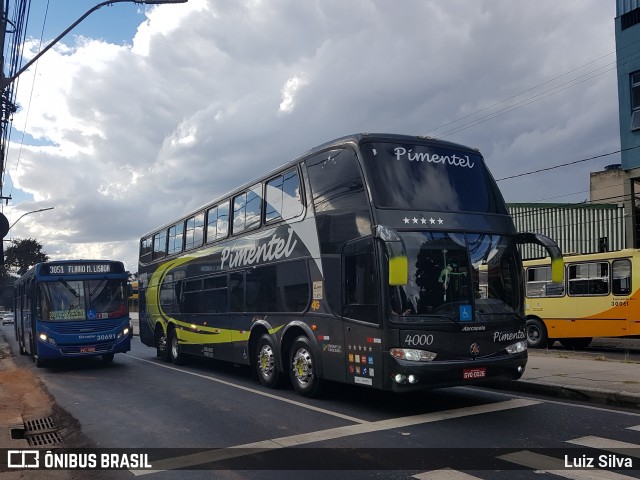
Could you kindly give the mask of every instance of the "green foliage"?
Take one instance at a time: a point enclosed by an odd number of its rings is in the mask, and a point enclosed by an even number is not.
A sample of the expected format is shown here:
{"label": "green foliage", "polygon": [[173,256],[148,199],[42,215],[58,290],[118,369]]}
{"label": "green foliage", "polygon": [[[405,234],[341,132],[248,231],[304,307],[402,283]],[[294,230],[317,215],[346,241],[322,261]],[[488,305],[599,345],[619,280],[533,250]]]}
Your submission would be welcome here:
{"label": "green foliage", "polygon": [[49,257],[42,249],[42,245],[34,239],[16,239],[11,241],[12,245],[5,249],[5,268],[14,268],[19,276],[25,273],[29,268],[37,263],[47,261]]}

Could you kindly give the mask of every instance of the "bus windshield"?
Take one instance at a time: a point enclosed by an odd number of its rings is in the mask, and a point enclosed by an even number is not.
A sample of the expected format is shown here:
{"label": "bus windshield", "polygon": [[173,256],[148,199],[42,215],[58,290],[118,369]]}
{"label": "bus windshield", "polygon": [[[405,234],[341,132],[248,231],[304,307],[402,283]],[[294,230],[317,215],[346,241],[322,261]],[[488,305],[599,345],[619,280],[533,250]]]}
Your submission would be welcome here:
{"label": "bus windshield", "polygon": [[69,321],[101,319],[119,317],[127,314],[125,291],[125,284],[119,280],[104,280],[67,281],[63,280],[50,282],[43,282],[39,284],[40,302],[40,319],[50,321]]}
{"label": "bus windshield", "polygon": [[467,234],[428,232],[401,232],[406,247],[409,269],[409,282],[403,286],[390,288],[390,308],[392,321],[405,323],[414,321],[455,322],[509,322],[521,311],[519,290],[522,276],[518,267],[518,257],[514,239],[510,237],[486,234]]}
{"label": "bus windshield", "polygon": [[369,180],[373,189],[376,206],[382,208],[397,208],[411,210],[505,213],[499,206],[503,203],[494,201],[495,187],[484,167],[484,161],[479,153],[468,150],[456,150],[448,148],[416,144],[371,142],[362,145]]}

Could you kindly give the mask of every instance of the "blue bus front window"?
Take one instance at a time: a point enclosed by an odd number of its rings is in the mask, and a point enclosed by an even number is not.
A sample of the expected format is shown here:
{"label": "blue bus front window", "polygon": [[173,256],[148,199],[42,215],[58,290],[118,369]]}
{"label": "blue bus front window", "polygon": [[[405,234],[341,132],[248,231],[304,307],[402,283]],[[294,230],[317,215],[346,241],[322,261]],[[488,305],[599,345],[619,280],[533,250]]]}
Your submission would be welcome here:
{"label": "blue bus front window", "polygon": [[125,286],[121,281],[103,280],[93,280],[87,281],[87,285],[89,292],[91,309],[98,313],[98,318],[106,315],[110,318],[126,315],[127,312],[125,290]]}
{"label": "blue bus front window", "polygon": [[58,281],[54,282],[40,283],[40,295],[42,320],[59,321],[78,320],[82,320],[86,318],[85,309],[85,298],[83,285],[83,281]]}

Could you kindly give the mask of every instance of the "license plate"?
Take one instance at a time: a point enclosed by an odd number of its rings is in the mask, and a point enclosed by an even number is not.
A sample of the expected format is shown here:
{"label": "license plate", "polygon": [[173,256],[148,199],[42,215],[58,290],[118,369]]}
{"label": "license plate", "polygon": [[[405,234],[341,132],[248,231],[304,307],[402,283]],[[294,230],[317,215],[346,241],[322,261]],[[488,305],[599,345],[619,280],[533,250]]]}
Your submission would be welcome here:
{"label": "license plate", "polygon": [[95,347],[81,347],[80,350],[81,353],[84,353],[95,352]]}
{"label": "license plate", "polygon": [[486,377],[486,368],[484,367],[480,367],[482,368],[463,369],[463,379],[466,380],[477,379]]}

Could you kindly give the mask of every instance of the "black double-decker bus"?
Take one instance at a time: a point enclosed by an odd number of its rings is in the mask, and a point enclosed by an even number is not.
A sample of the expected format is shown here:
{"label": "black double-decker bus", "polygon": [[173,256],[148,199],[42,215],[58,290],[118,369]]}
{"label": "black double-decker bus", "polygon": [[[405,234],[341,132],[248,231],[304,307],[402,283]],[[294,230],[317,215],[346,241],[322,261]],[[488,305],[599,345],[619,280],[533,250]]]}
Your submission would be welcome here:
{"label": "black double-decker bus", "polygon": [[532,242],[545,246],[554,262],[554,272],[562,274],[560,251],[552,241],[540,235],[517,233],[504,201],[478,150],[424,137],[387,134],[360,134],[340,138],[312,149],[304,155],[210,203],[143,236],[140,243],[140,336],[143,343],[156,349],[159,357],[179,364],[192,355],[251,365],[264,386],[275,386],[288,377],[301,395],[314,396],[324,381],[344,382],[379,389],[399,391],[478,383],[492,379],[518,379],[523,373],[527,360],[522,264],[517,244]]}

